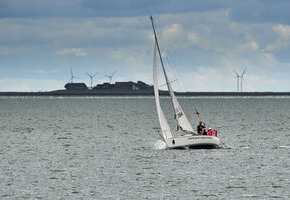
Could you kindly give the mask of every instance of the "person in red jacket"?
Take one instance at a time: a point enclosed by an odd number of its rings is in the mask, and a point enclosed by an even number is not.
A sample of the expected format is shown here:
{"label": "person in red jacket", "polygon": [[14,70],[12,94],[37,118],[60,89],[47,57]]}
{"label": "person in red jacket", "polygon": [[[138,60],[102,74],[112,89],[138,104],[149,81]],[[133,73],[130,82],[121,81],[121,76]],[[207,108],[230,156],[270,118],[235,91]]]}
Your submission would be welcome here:
{"label": "person in red jacket", "polygon": [[213,132],[213,133],[217,138],[217,130],[216,128]]}
{"label": "person in red jacket", "polygon": [[210,136],[214,134],[214,131],[213,133],[212,128],[209,128],[207,132],[208,132],[208,136],[209,134]]}

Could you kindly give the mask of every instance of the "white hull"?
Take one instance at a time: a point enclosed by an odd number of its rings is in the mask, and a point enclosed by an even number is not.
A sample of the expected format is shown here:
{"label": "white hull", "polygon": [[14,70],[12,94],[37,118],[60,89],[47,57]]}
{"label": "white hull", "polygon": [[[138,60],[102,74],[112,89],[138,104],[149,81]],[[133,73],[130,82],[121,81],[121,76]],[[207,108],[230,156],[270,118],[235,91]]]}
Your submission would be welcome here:
{"label": "white hull", "polygon": [[211,149],[209,148],[214,148],[218,147],[220,143],[218,138],[214,136],[212,136],[204,135],[196,136],[189,134],[188,135],[180,136],[168,139],[165,140],[166,143],[168,148],[171,149],[193,148],[206,148]]}

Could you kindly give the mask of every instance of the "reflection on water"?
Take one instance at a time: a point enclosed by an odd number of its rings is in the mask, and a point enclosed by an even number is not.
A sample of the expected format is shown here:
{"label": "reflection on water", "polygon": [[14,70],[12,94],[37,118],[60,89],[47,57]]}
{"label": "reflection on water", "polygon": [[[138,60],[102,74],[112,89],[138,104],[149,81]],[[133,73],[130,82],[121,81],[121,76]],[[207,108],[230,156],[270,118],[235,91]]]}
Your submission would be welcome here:
{"label": "reflection on water", "polygon": [[[0,97],[0,181],[0,197],[4,199],[115,199],[270,199],[278,198],[289,199],[290,165],[290,102],[288,97],[238,98],[179,98],[181,103],[189,119],[197,126],[198,120],[193,114],[196,107],[206,124],[219,129],[221,148],[210,150],[167,150],[156,131],[159,126],[153,97],[5,97]],[[162,98],[161,102],[166,115],[174,128],[174,121],[169,98]]]}

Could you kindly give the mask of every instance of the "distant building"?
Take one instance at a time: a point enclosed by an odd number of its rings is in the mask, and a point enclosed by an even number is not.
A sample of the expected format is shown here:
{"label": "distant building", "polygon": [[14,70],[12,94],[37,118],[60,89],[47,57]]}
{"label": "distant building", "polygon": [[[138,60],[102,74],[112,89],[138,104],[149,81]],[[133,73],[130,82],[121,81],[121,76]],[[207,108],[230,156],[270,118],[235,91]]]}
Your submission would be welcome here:
{"label": "distant building", "polygon": [[127,82],[117,82],[114,84],[107,83],[99,84],[92,89],[119,89],[134,90],[138,90],[143,89],[141,90],[153,89],[153,86],[151,85],[149,85],[141,81],[139,81],[136,83],[135,83],[131,81]]}
{"label": "distant building", "polygon": [[132,90],[134,87],[134,83],[130,81],[131,82],[116,82],[115,84],[115,88],[118,89],[127,89]]}
{"label": "distant building", "polygon": [[139,88],[140,89],[153,89],[153,86],[151,85],[149,85],[141,81],[137,81],[139,82],[135,83],[135,86]]}
{"label": "distant building", "polygon": [[141,81],[139,81],[136,83],[135,83],[131,81],[127,82],[116,82],[115,84],[115,88],[118,89],[123,89],[136,90],[140,90],[140,89],[144,90],[148,89],[152,89],[153,87]]}
{"label": "distant building", "polygon": [[68,90],[84,90],[88,89],[88,88],[85,83],[67,83],[64,87]]}
{"label": "distant building", "polygon": [[96,84],[98,85],[93,88],[94,89],[110,89],[115,88],[115,84],[105,83],[101,84]]}

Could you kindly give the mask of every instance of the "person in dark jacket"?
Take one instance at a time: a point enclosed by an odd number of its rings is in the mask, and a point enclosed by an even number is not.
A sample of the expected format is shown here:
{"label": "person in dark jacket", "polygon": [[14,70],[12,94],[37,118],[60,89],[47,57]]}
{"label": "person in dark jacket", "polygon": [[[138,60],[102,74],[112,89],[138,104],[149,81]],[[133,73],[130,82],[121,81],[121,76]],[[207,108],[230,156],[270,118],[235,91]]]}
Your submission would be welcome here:
{"label": "person in dark jacket", "polygon": [[197,127],[197,132],[198,134],[202,134],[202,130],[205,128],[205,124],[200,121],[198,126]]}

